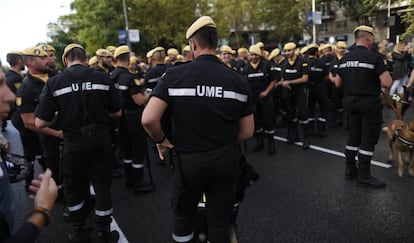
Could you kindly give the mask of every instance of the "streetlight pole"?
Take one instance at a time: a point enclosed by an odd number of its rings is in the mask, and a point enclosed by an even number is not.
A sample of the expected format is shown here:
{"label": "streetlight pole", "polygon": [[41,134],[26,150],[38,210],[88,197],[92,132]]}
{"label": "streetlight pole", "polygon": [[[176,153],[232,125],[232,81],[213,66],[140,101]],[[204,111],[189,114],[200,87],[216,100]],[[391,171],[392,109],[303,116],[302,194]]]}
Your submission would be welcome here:
{"label": "streetlight pole", "polygon": [[387,20],[388,18],[387,25],[387,39],[391,38],[390,37],[390,9],[391,5],[390,7],[391,3],[390,5],[391,0],[388,0],[388,5]]}
{"label": "streetlight pole", "polygon": [[123,9],[124,13],[125,25],[125,29],[127,33],[127,44],[130,50],[131,50],[131,47],[129,38],[129,34],[128,19],[126,4],[126,0],[123,0]]}
{"label": "streetlight pole", "polygon": [[312,0],[312,25],[313,39],[313,43],[316,43],[316,31],[315,16],[315,10],[316,12],[315,7],[316,9],[315,4],[315,0]]}

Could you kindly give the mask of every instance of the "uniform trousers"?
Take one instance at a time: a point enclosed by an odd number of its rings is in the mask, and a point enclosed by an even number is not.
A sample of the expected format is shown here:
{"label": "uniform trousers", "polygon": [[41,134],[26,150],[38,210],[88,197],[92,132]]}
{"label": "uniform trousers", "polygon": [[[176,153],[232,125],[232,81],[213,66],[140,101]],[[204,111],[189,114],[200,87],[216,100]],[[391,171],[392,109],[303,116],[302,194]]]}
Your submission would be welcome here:
{"label": "uniform trousers", "polygon": [[190,242],[193,236],[197,206],[202,197],[202,193],[205,193],[207,201],[206,206],[207,212],[208,234],[209,243],[230,243],[230,224],[235,198],[237,179],[238,167],[241,156],[239,147],[235,145],[230,145],[209,151],[196,153],[178,153],[175,158],[176,167],[173,178],[173,187],[172,204],[174,216],[174,223],[173,238],[175,242]]}
{"label": "uniform trousers", "polygon": [[133,112],[135,113],[125,113],[122,117],[120,123],[120,142],[121,146],[122,156],[124,160],[132,160],[132,163],[143,167],[143,163],[145,159],[147,146],[147,136],[142,126],[140,121],[142,112],[138,111]]}
{"label": "uniform trousers", "polygon": [[107,135],[91,144],[91,142],[81,137],[72,138],[65,135],[63,171],[64,189],[65,197],[71,216],[72,223],[77,224],[83,223],[88,214],[85,207],[89,196],[89,181],[91,181],[95,191],[95,209],[97,229],[107,227],[111,223],[112,207],[111,191],[112,179],[112,173],[111,148],[110,136],[108,131]]}
{"label": "uniform trousers", "polygon": [[348,134],[345,153],[347,158],[354,159],[358,151],[358,159],[360,164],[369,165],[372,156],[380,135],[382,119],[382,105],[379,96],[349,96],[345,96],[344,105],[348,127]]}
{"label": "uniform trousers", "polygon": [[269,95],[266,97],[262,98],[256,97],[255,102],[256,109],[254,113],[255,131],[260,131],[264,129],[267,134],[274,134],[275,124],[274,110],[272,97],[273,96]]}

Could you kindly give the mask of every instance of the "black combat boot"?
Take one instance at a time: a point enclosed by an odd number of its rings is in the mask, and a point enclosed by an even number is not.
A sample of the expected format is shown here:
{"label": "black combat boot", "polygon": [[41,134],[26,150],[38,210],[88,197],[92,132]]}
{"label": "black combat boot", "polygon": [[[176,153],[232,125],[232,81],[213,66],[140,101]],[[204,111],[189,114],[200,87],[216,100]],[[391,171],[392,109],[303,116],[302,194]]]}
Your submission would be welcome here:
{"label": "black combat boot", "polygon": [[346,164],[345,173],[345,177],[347,180],[351,180],[357,178],[358,176],[358,169],[356,165],[355,156],[351,157],[346,157]]}
{"label": "black combat boot", "polygon": [[256,143],[252,150],[253,152],[257,152],[263,149],[264,147],[264,139],[263,132],[258,132],[260,133],[255,133],[254,137],[256,138]]}
{"label": "black combat boot", "polygon": [[292,144],[297,141],[298,136],[297,132],[297,128],[295,123],[291,123],[293,124],[288,124],[288,129],[287,142],[288,144]]}
{"label": "black combat boot", "polygon": [[273,134],[267,134],[268,144],[268,154],[271,155],[275,154],[276,152],[275,144],[273,136],[275,135]]}
{"label": "black combat boot", "polygon": [[145,168],[133,168],[133,172],[135,177],[135,181],[134,190],[135,195],[139,195],[141,194],[150,192],[155,190],[155,185],[152,183],[146,183],[144,180],[143,169]]}
{"label": "black combat boot", "polygon": [[114,243],[118,242],[119,238],[119,233],[116,231],[110,231],[110,224],[112,220],[109,216],[105,216],[101,217],[102,216],[96,216],[96,222],[97,242],[100,243]]}
{"label": "black combat boot", "polygon": [[326,126],[326,122],[320,121],[318,121],[317,124],[317,132],[318,136],[323,138],[326,137],[327,137]]}
{"label": "black combat boot", "polygon": [[310,128],[309,124],[300,124],[301,129],[302,127],[303,135],[303,141],[302,148],[305,149],[305,150],[310,148]]}
{"label": "black combat boot", "polygon": [[70,243],[89,243],[90,241],[86,230],[85,229],[85,224],[83,223],[75,223],[77,224],[73,224],[73,230],[72,232],[68,234],[67,238]]}
{"label": "black combat boot", "polygon": [[386,187],[386,183],[370,175],[370,164],[368,163],[363,163],[361,162],[359,166],[359,171],[357,185],[361,187],[365,187],[377,189],[375,188],[384,188]]}
{"label": "black combat boot", "polygon": [[134,182],[134,178],[132,170],[132,163],[125,163],[124,161],[123,165],[125,174],[125,186],[128,190],[129,189],[133,188]]}

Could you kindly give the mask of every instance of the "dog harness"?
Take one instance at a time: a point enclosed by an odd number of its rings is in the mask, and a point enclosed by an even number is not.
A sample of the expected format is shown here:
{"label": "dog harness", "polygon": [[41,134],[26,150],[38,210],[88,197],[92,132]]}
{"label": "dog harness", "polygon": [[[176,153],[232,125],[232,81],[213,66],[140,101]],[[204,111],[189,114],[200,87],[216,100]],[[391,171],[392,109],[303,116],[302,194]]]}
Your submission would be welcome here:
{"label": "dog harness", "polygon": [[408,146],[409,146],[410,149],[414,148],[414,142],[409,140],[408,140],[400,135],[400,129],[398,129],[397,131],[396,129],[395,136],[396,138],[404,144]]}

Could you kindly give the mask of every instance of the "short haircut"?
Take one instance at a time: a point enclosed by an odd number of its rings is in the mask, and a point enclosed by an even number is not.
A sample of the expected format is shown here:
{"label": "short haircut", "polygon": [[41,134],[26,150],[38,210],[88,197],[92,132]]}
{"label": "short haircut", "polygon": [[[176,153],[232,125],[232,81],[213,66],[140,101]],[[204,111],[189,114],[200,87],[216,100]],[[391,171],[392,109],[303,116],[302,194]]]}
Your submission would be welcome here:
{"label": "short haircut", "polygon": [[22,56],[18,54],[14,54],[10,53],[8,55],[7,53],[6,59],[10,66],[14,66],[17,65],[18,61],[22,59]]}
{"label": "short haircut", "polygon": [[130,57],[130,54],[128,53],[122,53],[124,54],[119,54],[121,55],[117,56],[116,60],[123,61],[121,62],[129,61]]}
{"label": "short haircut", "polygon": [[77,47],[76,47],[72,49],[67,53],[66,57],[68,60],[68,61],[72,62],[76,60],[83,62],[86,62],[87,57],[84,49]]}
{"label": "short haircut", "polygon": [[318,48],[313,47],[307,50],[307,52],[308,54],[313,56],[317,54],[318,50]]}
{"label": "short haircut", "polygon": [[201,48],[205,48],[216,49],[218,44],[218,42],[217,31],[215,27],[206,26],[198,30],[193,36],[193,38],[197,41]]}
{"label": "short haircut", "polygon": [[152,56],[152,58],[156,60],[156,61],[163,62],[166,56],[165,52],[160,50],[159,51],[155,51]]}
{"label": "short haircut", "polygon": [[374,36],[370,33],[365,31],[360,30],[356,32],[355,35],[355,39],[360,39],[365,38],[369,36]]}

